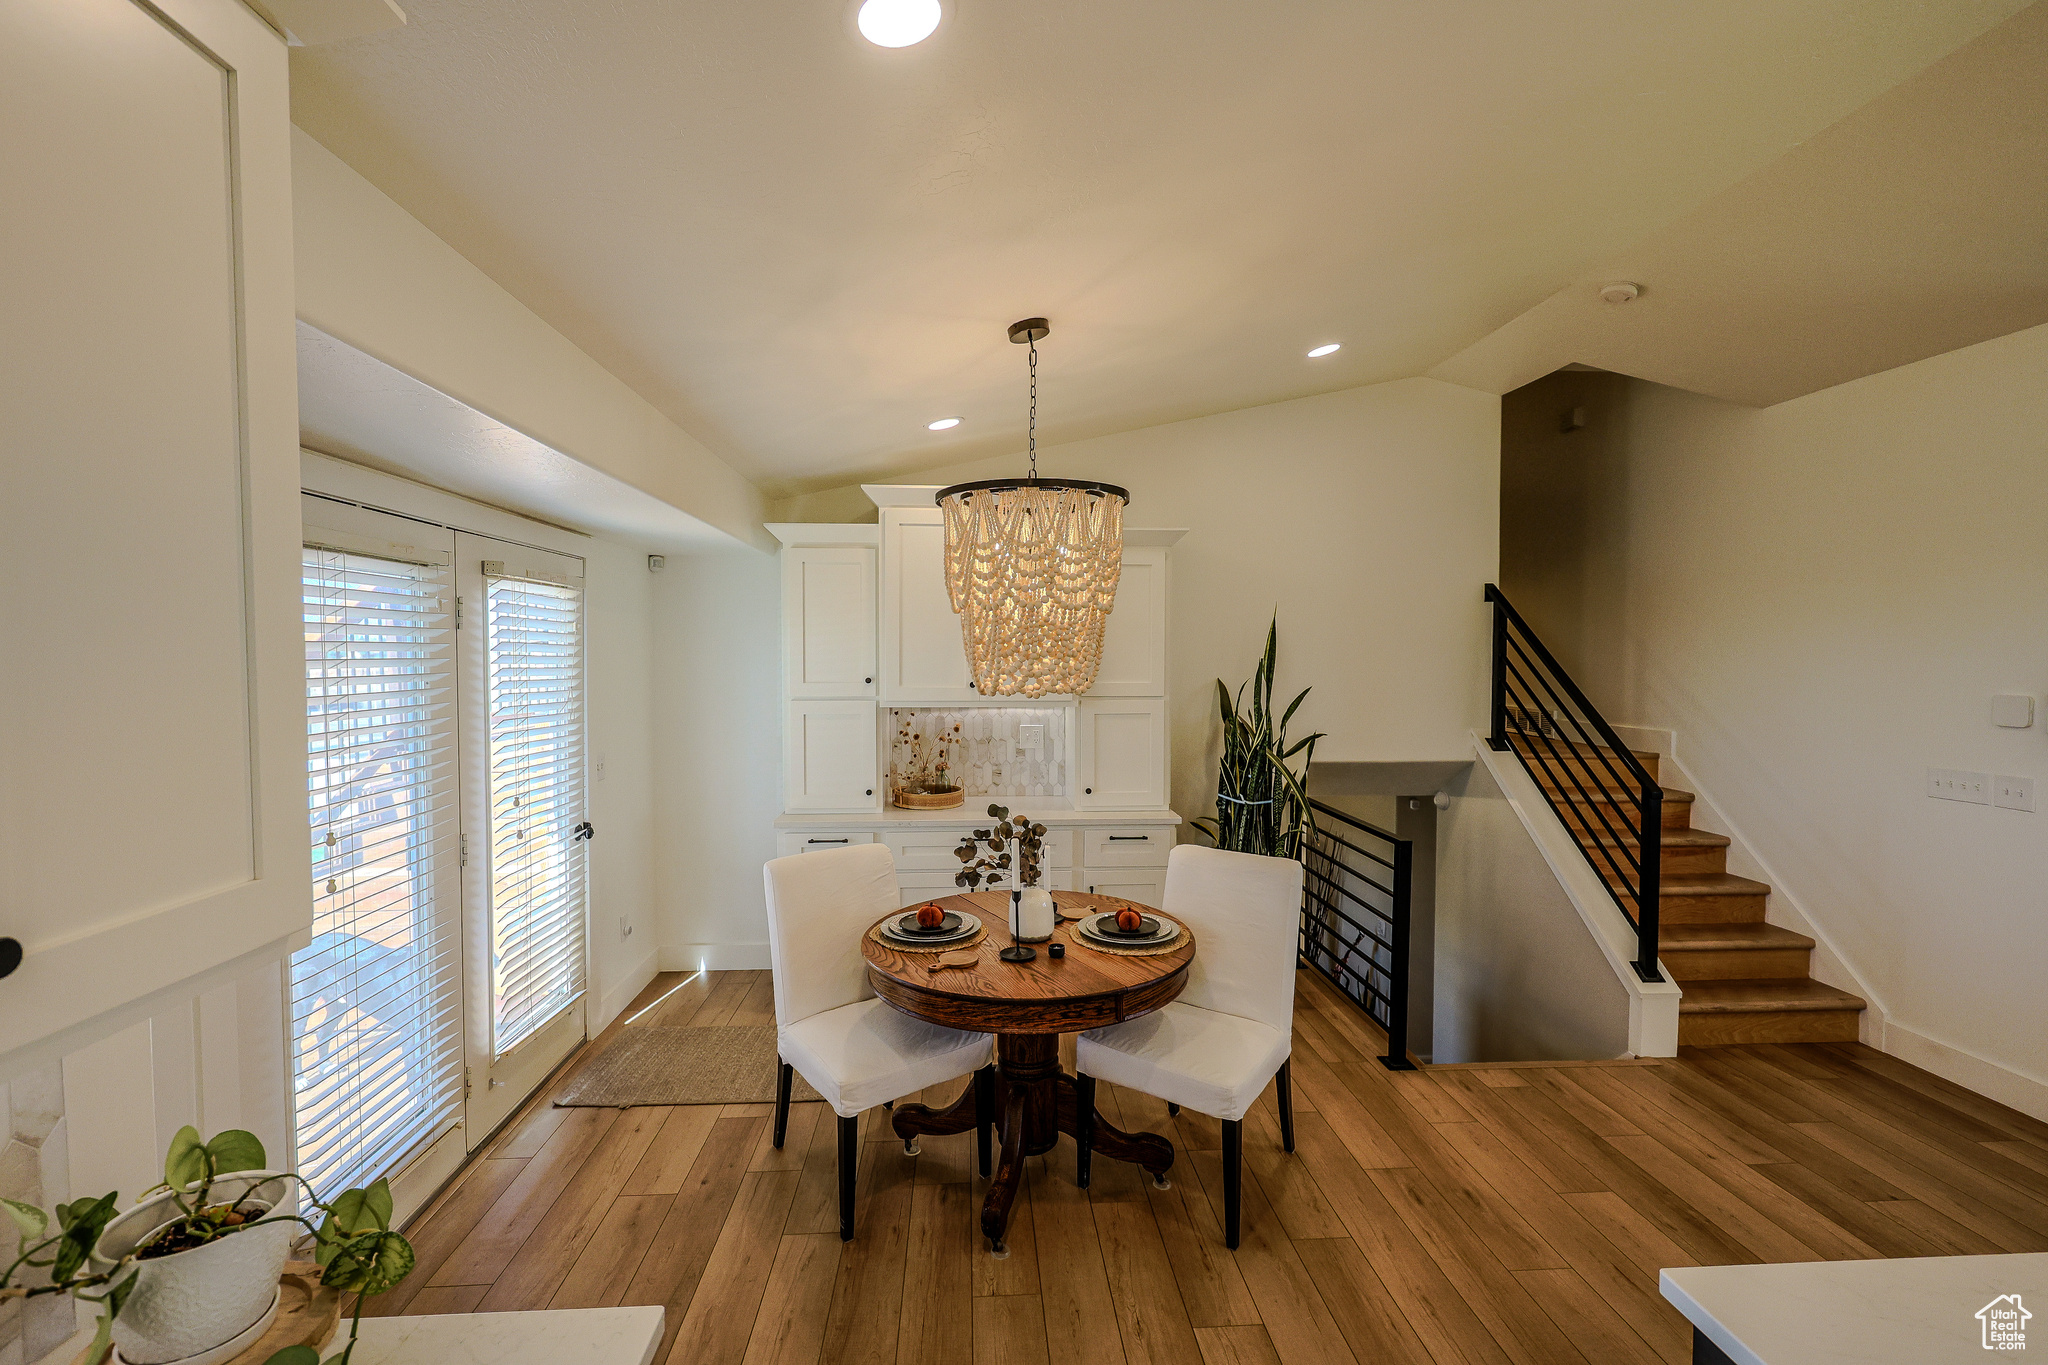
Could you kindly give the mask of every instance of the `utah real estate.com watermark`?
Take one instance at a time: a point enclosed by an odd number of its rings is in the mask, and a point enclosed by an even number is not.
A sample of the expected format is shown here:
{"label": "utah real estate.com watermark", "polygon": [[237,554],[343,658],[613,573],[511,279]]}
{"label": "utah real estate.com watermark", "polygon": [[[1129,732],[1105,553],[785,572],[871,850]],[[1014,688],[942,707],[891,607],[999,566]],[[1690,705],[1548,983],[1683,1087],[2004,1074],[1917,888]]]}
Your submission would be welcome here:
{"label": "utah real estate.com watermark", "polygon": [[1985,1350],[2011,1352],[2026,1350],[2026,1324],[2033,1315],[2023,1305],[2018,1294],[2006,1294],[1994,1299],[1974,1315],[1982,1325],[1982,1345]]}

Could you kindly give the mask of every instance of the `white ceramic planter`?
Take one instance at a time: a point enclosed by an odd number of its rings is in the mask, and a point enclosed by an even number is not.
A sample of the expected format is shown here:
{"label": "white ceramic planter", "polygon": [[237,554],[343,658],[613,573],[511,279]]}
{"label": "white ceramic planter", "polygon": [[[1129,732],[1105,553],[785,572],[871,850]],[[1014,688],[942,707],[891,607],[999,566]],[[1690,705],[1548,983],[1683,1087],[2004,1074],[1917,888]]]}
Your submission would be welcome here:
{"label": "white ceramic planter", "polygon": [[[283,1267],[293,1241],[305,1228],[296,1222],[282,1221],[226,1235],[208,1244],[165,1257],[134,1262],[138,1278],[113,1326],[113,1342],[125,1365],[164,1365],[193,1359],[237,1338],[272,1312]],[[166,1190],[113,1221],[102,1234],[93,1258],[100,1270],[120,1260],[179,1215]],[[240,1172],[214,1181],[208,1203],[252,1202],[271,1207],[291,1207],[295,1184],[276,1171]]]}

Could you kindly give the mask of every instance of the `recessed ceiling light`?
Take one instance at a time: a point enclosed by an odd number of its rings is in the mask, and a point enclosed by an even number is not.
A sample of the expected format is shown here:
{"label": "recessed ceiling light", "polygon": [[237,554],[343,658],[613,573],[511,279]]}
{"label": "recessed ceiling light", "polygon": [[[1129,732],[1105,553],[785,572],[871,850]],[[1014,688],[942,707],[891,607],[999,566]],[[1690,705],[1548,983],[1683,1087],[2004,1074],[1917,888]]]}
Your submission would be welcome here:
{"label": "recessed ceiling light", "polygon": [[[928,430],[935,431],[947,430],[960,425],[962,419],[958,417],[947,417],[928,423]],[[875,0],[870,0],[871,4]]]}
{"label": "recessed ceiling light", "polygon": [[901,48],[916,44],[932,34],[940,22],[942,15],[939,0],[865,0],[858,13],[857,22],[860,32],[873,43],[887,48]]}
{"label": "recessed ceiling light", "polygon": [[1333,353],[1341,349],[1341,343],[1331,343],[1314,348],[1307,353],[1309,358],[1319,358]]}

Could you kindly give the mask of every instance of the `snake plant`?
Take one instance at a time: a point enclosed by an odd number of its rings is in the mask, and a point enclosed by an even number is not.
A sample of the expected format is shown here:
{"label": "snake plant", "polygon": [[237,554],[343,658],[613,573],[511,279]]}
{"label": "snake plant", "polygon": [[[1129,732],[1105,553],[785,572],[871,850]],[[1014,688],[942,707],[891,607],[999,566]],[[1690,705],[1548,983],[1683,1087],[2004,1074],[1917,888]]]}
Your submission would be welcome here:
{"label": "snake plant", "polygon": [[[1223,735],[1215,819],[1199,818],[1189,822],[1210,836],[1218,848],[1268,856],[1299,858],[1305,833],[1315,825],[1306,790],[1307,772],[1320,731],[1289,743],[1287,726],[1311,689],[1304,687],[1275,722],[1272,704],[1277,652],[1277,613],[1270,627],[1264,653],[1252,678],[1239,687],[1235,701],[1223,680],[1216,680]],[[1298,769],[1289,765],[1300,754]]]}

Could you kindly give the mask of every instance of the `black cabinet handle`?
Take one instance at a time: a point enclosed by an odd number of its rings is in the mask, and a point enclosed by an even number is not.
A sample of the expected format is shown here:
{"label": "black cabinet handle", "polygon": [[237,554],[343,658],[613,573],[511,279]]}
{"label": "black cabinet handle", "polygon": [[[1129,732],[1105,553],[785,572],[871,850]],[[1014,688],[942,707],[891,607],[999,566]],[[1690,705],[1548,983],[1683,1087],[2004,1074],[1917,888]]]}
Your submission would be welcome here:
{"label": "black cabinet handle", "polygon": [[865,795],[871,796],[874,794],[873,789],[866,789]]}
{"label": "black cabinet handle", "polygon": [[812,838],[807,840],[807,844],[848,844],[848,839],[844,837],[838,838]]}
{"label": "black cabinet handle", "polygon": [[1111,842],[1119,841],[1149,841],[1149,836],[1125,836],[1111,835],[1107,837]]}
{"label": "black cabinet handle", "polygon": [[872,684],[874,680],[872,676],[864,677],[864,684]]}
{"label": "black cabinet handle", "polygon": [[1084,794],[1092,794],[1092,787],[1084,788]]}

